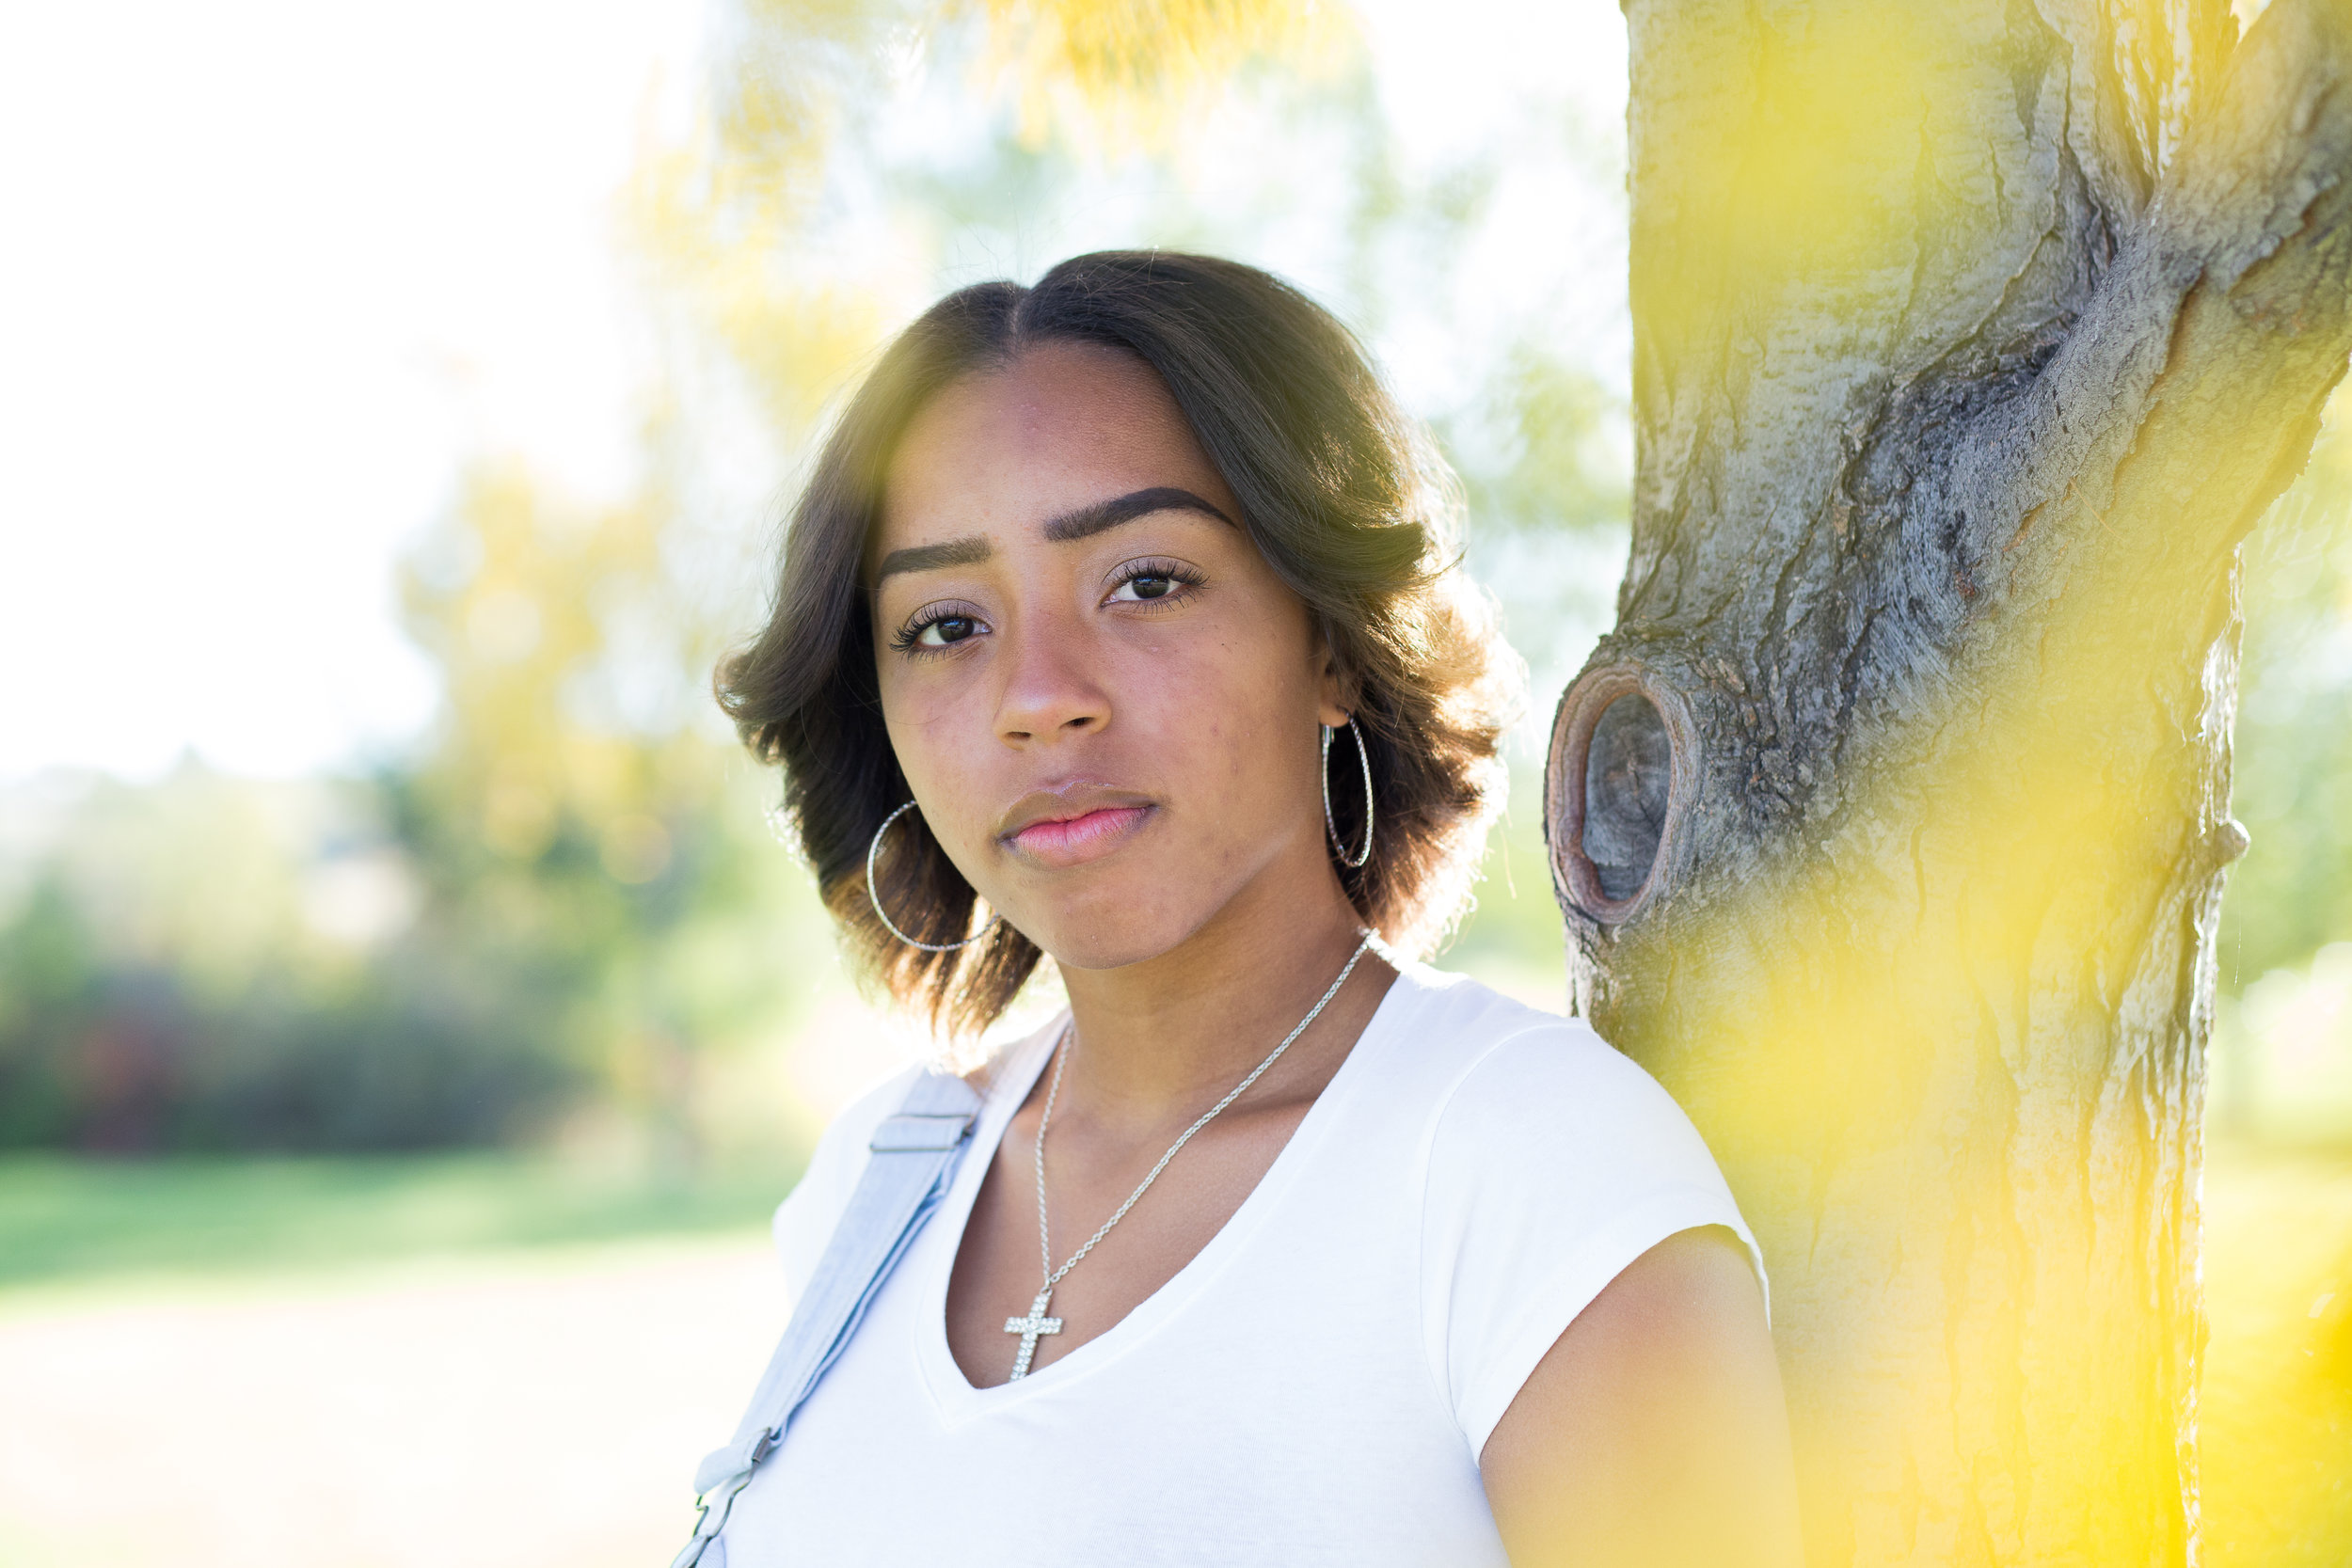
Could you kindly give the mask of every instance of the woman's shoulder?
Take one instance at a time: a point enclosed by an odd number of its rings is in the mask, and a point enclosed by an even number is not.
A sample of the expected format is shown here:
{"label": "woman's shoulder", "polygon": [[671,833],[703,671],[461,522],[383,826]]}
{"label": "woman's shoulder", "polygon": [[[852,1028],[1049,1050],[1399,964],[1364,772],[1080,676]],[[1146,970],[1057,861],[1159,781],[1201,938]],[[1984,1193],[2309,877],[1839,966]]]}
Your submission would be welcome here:
{"label": "woman's shoulder", "polygon": [[1403,1024],[1411,1037],[1403,1053],[1435,1080],[1423,1088],[1431,1174],[1492,1172],[1507,1181],[1534,1165],[1555,1175],[1573,1167],[1597,1182],[1621,1189],[1627,1180],[1678,1178],[1721,1187],[1714,1162],[1683,1110],[1643,1067],[1613,1048],[1586,1021],[1545,1011],[1498,992],[1470,976],[1412,965],[1402,970],[1398,985],[1411,988]]}
{"label": "woman's shoulder", "polygon": [[1741,1241],[1761,1281],[1762,1259],[1709,1150],[1683,1110],[1645,1069],[1609,1045],[1588,1023],[1518,1004],[1466,977],[1429,973],[1407,975],[1417,1043],[1437,1077],[1422,1096],[1418,1245],[1435,1359],[1475,1453],[1533,1369],[1581,1309],[1623,1270],[1659,1243],[1682,1231],[1720,1226]]}
{"label": "woman's shoulder", "polygon": [[1684,1110],[1647,1070],[1606,1042],[1586,1022],[1529,1007],[1469,978],[1430,972],[1406,975],[1422,993],[1413,1000],[1416,1039],[1400,1055],[1422,1054],[1436,1078],[1422,1086],[1420,1181],[1426,1243],[1476,1246],[1479,1234],[1501,1233],[1515,1246],[1541,1234],[1549,1249],[1595,1243],[1609,1253],[1697,1225],[1724,1225],[1753,1248],[1754,1242],[1710,1149]]}
{"label": "woman's shoulder", "polygon": [[1678,1110],[1647,1071],[1610,1045],[1586,1021],[1540,1008],[1501,992],[1470,976],[1416,963],[1400,967],[1401,1021],[1416,1068],[1438,1080],[1429,1104],[1446,1122],[1478,1122],[1502,1115],[1507,1122],[1537,1117],[1555,1127],[1558,1117],[1607,1117],[1622,1111]]}

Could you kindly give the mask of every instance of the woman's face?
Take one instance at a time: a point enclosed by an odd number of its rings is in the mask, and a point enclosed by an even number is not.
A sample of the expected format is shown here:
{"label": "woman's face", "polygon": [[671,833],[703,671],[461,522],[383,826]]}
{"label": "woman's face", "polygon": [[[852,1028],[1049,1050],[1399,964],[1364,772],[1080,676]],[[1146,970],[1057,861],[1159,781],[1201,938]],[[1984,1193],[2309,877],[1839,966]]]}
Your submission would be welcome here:
{"label": "woman's face", "polygon": [[1318,723],[1343,721],[1328,656],[1302,601],[1282,583],[1238,524],[1242,512],[1154,372],[1126,354],[1090,345],[1045,344],[1003,370],[967,377],[937,395],[912,426],[886,475],[883,504],[866,559],[882,705],[890,737],[926,821],[963,876],[1003,917],[1067,967],[1103,970],[1155,957],[1180,944],[1241,898],[1271,911],[1337,891],[1324,845]]}

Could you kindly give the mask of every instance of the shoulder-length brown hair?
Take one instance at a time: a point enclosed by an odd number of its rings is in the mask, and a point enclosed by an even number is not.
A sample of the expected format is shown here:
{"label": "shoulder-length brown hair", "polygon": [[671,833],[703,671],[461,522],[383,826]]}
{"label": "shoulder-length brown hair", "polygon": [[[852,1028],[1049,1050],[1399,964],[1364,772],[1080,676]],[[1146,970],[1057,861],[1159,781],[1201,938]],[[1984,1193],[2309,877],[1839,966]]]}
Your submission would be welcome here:
{"label": "shoulder-length brown hair", "polygon": [[[1457,571],[1458,485],[1416,425],[1399,411],[1349,331],[1305,295],[1265,272],[1217,258],[1164,252],[1101,252],[1060,262],[1029,289],[1004,281],[967,286],[938,302],[890,344],[844,409],[790,517],[771,610],[755,640],[720,664],[716,695],[755,756],[783,768],[785,812],[853,950],[900,1000],[925,1005],[936,1024],[977,1030],[998,1017],[1038,965],[1041,950],[1009,926],[958,952],[931,953],[898,942],[874,914],[866,884],[868,844],[890,813],[910,799],[881,710],[863,560],[894,450],[925,403],[961,376],[1002,367],[1034,343],[1073,341],[1126,350],[1155,370],[1243,510],[1242,525],[1327,639],[1368,748],[1375,798],[1374,850],[1360,869],[1333,863],[1349,898],[1370,925],[1407,950],[1433,946],[1463,904],[1501,781],[1496,746],[1518,696],[1520,664],[1499,639],[1487,603]],[[877,889],[901,930],[932,944],[958,941],[971,929],[977,895],[914,814],[892,830],[876,872]],[[1333,746],[1331,804],[1343,841],[1359,843],[1364,816],[1356,759],[1344,738]]]}

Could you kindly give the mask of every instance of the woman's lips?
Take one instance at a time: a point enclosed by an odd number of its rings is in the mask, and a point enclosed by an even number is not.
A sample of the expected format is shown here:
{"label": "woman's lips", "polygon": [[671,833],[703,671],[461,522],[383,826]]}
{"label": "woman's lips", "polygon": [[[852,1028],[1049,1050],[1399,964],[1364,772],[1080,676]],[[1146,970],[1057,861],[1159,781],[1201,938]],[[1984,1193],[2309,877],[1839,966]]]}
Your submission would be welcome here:
{"label": "woman's lips", "polygon": [[1035,822],[1010,835],[1012,845],[1025,854],[1052,865],[1072,865],[1106,854],[1141,824],[1153,809],[1147,805],[1099,808],[1067,819]]}

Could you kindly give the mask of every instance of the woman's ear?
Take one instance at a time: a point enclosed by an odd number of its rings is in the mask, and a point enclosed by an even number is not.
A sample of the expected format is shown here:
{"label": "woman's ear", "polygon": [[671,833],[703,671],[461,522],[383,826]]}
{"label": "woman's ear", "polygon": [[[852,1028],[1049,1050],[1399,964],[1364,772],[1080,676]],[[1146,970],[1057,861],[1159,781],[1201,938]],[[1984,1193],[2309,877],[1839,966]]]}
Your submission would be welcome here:
{"label": "woman's ear", "polygon": [[1319,721],[1327,727],[1338,728],[1350,721],[1355,694],[1352,683],[1342,674],[1327,631],[1319,633]]}

